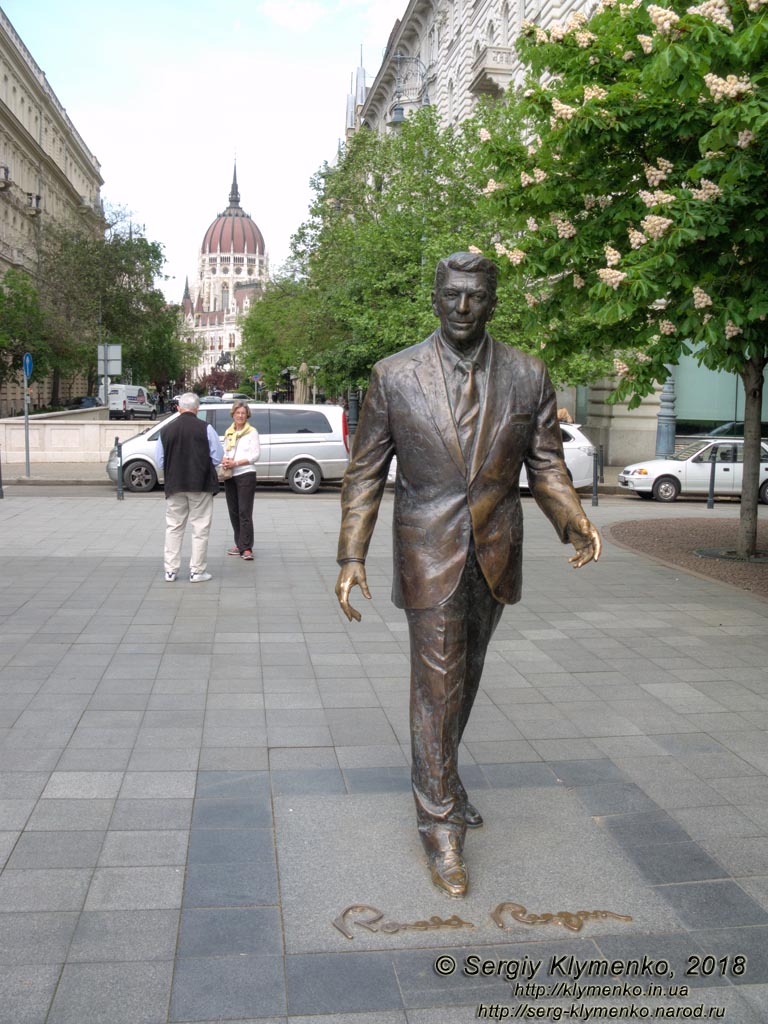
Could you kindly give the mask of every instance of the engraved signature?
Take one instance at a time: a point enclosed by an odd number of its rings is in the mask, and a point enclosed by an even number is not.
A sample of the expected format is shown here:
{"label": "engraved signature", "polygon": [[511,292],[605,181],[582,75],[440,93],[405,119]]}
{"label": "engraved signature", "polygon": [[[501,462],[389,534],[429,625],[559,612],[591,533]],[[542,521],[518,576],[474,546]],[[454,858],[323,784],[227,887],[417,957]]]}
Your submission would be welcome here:
{"label": "engraved signature", "polygon": [[442,929],[476,928],[474,924],[463,920],[455,914],[445,920],[435,914],[427,920],[422,920],[406,923],[385,919],[383,912],[369,905],[350,905],[331,923],[348,939],[353,940],[352,926],[357,926],[373,933],[395,934],[402,931],[424,931]]}
{"label": "engraved signature", "polygon": [[574,912],[560,911],[554,914],[549,913],[539,914],[529,913],[524,906],[511,902],[501,902],[491,913],[492,918],[499,928],[504,928],[503,915],[508,912],[517,922],[530,925],[540,925],[549,924],[560,925],[572,931],[580,931],[585,921],[589,919],[597,919],[612,918],[628,922],[633,920],[631,916],[618,914],[605,910],[579,910]]}

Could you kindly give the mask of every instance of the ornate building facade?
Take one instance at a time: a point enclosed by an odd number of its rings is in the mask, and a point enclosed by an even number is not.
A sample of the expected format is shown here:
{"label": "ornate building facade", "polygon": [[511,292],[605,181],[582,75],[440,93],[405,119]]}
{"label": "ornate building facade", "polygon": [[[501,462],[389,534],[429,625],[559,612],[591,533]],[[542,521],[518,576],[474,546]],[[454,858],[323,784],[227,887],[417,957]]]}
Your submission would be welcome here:
{"label": "ornate building facade", "polygon": [[[83,140],[39,67],[4,13],[0,9],[0,277],[12,266],[35,275],[41,228],[47,219],[54,222],[80,225],[98,233],[102,227],[101,185],[100,164]],[[21,389],[15,383],[0,386],[0,415],[17,410],[21,404]],[[33,394],[37,405],[47,402],[46,382],[38,381]]]}
{"label": "ornate building facade", "polygon": [[199,254],[197,273],[192,290],[187,280],[182,303],[182,309],[188,338],[202,346],[202,356],[196,372],[198,379],[218,366],[237,370],[237,352],[242,342],[241,322],[253,302],[259,300],[268,277],[268,257],[262,233],[254,221],[242,208],[235,169],[227,208],[216,217],[205,232]]}

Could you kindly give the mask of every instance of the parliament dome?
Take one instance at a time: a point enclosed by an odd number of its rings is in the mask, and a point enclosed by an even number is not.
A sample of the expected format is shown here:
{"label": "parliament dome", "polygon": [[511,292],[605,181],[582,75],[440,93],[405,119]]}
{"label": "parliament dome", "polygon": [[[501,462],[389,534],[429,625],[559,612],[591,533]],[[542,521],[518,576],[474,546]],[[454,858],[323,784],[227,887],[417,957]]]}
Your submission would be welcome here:
{"label": "parliament dome", "polygon": [[235,170],[229,197],[229,205],[209,226],[204,236],[201,248],[201,254],[231,253],[239,255],[247,254],[263,256],[265,252],[265,243],[261,232],[256,224],[240,205],[240,198]]}

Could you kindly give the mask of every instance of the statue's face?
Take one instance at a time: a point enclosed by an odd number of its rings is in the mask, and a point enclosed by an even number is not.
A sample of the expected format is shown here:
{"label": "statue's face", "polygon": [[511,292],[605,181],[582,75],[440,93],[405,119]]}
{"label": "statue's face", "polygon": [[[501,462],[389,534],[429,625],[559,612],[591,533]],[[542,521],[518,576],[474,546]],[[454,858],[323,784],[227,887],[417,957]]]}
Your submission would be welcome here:
{"label": "statue's face", "polygon": [[432,295],[433,309],[440,321],[442,335],[448,343],[461,350],[470,350],[483,338],[487,322],[491,319],[496,305],[496,298],[492,297],[487,287],[485,275],[449,269],[440,286]]}

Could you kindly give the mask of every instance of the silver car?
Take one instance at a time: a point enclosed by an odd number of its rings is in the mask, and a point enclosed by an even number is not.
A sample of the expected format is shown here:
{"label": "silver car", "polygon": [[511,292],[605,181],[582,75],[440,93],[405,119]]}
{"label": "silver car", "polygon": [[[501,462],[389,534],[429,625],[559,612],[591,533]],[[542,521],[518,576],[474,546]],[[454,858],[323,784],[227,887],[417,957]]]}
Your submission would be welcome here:
{"label": "silver car", "polygon": [[[260,434],[261,456],[256,468],[258,481],[286,482],[296,494],[313,494],[323,481],[337,481],[342,478],[349,459],[349,442],[346,413],[340,406],[329,405],[267,404],[249,403],[253,414],[249,421]],[[155,460],[156,440],[166,425],[180,414],[175,413],[156,426],[122,442],[123,483],[126,489],[134,492],[151,491],[163,475]],[[232,422],[229,404],[212,404],[202,403],[197,416],[211,424],[221,438]],[[110,453],[106,467],[107,474],[114,483],[118,481],[118,455],[116,446]]]}
{"label": "silver car", "polygon": [[[679,452],[664,458],[635,463],[624,468],[617,478],[619,486],[646,499],[652,498],[664,502],[673,502],[680,494],[705,496],[709,493],[711,474],[714,465],[714,492],[718,495],[740,496],[742,491],[744,439],[716,437],[693,442]],[[768,505],[768,442],[762,441],[761,446],[761,458],[759,482],[759,501]]]}

